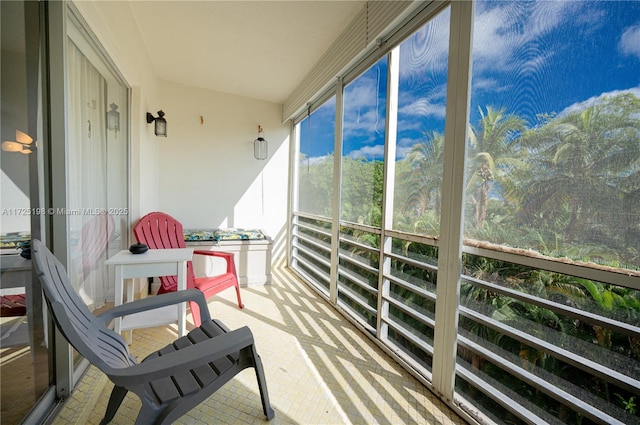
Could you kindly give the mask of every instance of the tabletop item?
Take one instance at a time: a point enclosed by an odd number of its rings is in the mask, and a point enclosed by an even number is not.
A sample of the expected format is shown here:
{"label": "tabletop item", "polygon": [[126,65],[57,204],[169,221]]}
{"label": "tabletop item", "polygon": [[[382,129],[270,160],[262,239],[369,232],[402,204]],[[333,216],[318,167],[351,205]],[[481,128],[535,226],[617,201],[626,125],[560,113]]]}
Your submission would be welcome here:
{"label": "tabletop item", "polygon": [[129,251],[133,254],[141,254],[147,252],[149,248],[146,244],[140,243],[135,243],[137,244],[133,244],[129,247]]}

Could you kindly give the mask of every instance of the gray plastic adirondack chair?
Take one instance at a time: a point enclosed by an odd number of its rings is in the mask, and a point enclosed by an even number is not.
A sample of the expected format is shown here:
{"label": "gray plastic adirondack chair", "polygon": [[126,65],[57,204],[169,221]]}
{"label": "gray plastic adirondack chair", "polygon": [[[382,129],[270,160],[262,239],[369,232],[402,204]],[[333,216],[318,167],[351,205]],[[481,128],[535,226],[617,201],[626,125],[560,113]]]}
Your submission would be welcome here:
{"label": "gray plastic adirondack chair", "polygon": [[[40,240],[34,240],[32,253],[37,273],[42,283],[46,300],[58,329],[75,349],[92,364],[106,374],[115,385],[101,424],[107,424],[112,420],[128,391],[135,393],[143,403],[135,424],[166,424],[171,423],[206,399],[242,370],[251,367],[255,369],[264,414],[268,420],[274,418],[274,412],[270,405],[265,377],[260,357],[255,348],[253,335],[247,326],[231,331],[219,321],[211,319],[203,294],[195,289],[173,292],[151,297],[117,306],[97,316],[93,315],[72,287],[64,267]],[[117,317],[187,301],[194,301],[199,303],[202,325],[162,349],[150,355],[140,363],[132,356],[124,339],[118,334],[107,327],[107,323]]]}

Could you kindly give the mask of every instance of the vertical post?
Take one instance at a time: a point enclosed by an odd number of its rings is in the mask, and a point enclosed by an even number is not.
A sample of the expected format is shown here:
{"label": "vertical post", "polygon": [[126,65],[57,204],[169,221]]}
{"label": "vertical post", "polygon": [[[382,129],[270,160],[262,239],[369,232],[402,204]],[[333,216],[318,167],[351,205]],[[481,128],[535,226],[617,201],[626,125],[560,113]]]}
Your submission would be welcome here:
{"label": "vertical post", "polygon": [[448,69],[444,162],[443,173],[441,228],[438,262],[438,271],[436,297],[434,348],[432,375],[434,389],[447,400],[452,400],[454,391],[459,307],[459,295],[464,215],[464,189],[467,131],[468,127],[471,71],[472,36],[474,1],[453,1],[451,5],[451,12]]}
{"label": "vertical post", "polygon": [[[68,267],[68,245],[67,241],[68,229],[67,215],[54,213],[63,210],[67,207],[67,184],[66,177],[67,167],[66,118],[67,69],[66,65],[67,55],[67,9],[68,5],[66,1],[47,2],[47,30],[49,53],[48,57],[49,79],[46,83],[49,97],[49,107],[46,119],[49,132],[48,136],[49,170],[50,183],[47,187],[49,198],[47,205],[51,214],[47,214],[51,227],[51,236],[48,240],[49,247],[59,260]],[[56,328],[54,346],[56,392],[58,397],[66,399],[73,387],[73,359],[71,347]]]}
{"label": "vertical post", "polygon": [[[179,261],[177,265],[178,271],[177,277],[178,281],[178,290],[187,290],[187,261]],[[186,302],[182,302],[177,305],[178,315],[178,333],[182,338],[186,333]]]}
{"label": "vertical post", "polygon": [[342,162],[342,132],[343,110],[343,80],[339,76],[336,83],[336,102],[335,121],[334,144],[333,194],[332,202],[331,255],[330,286],[330,292],[329,297],[332,304],[337,304],[338,294],[338,290],[337,286],[338,282],[339,251],[340,219],[341,178]]}
{"label": "vertical post", "polygon": [[285,240],[287,245],[286,254],[286,265],[290,267],[294,267],[293,261],[294,248],[297,244],[297,238],[294,244],[294,226],[297,221],[297,217],[294,217],[294,211],[299,211],[299,196],[298,192],[299,188],[298,184],[300,169],[299,171],[300,155],[300,125],[295,125],[292,120],[290,126],[290,133],[293,137],[290,141],[289,158],[290,156],[288,186],[289,200],[287,212],[287,232],[285,236]]}
{"label": "vertical post", "polygon": [[392,238],[386,236],[385,230],[393,224],[394,201],[397,136],[398,103],[400,48],[398,44],[388,55],[388,63],[387,70],[388,74],[387,93],[386,122],[384,167],[383,196],[379,259],[379,270],[377,316],[377,333],[379,339],[385,341],[388,335],[388,326],[385,320],[388,316],[389,304],[383,299],[389,295],[390,287],[390,282],[385,276],[391,272],[391,260],[385,254],[391,251],[392,245]]}

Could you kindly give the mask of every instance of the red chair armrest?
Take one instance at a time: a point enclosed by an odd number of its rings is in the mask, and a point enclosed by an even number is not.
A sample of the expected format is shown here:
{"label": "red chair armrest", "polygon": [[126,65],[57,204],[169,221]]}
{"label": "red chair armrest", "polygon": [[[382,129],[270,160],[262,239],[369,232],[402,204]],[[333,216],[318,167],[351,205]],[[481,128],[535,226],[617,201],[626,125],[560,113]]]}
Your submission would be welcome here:
{"label": "red chair armrest", "polygon": [[217,257],[225,259],[227,263],[227,273],[231,273],[236,275],[236,271],[234,257],[234,253],[215,251],[195,250],[193,255],[204,255]]}

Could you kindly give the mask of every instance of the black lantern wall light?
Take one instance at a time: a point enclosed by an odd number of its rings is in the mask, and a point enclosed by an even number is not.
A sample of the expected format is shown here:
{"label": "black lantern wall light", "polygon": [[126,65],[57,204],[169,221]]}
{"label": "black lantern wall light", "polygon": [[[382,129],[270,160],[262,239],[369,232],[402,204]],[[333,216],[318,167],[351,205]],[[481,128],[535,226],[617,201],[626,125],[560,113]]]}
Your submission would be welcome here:
{"label": "black lantern wall light", "polygon": [[117,133],[120,129],[120,114],[117,110],[119,106],[113,102],[110,106],[110,110],[106,114],[107,130],[113,131]]}
{"label": "black lantern wall light", "polygon": [[264,139],[263,134],[263,129],[259,124],[258,129],[258,138],[254,142],[254,155],[255,159],[261,160],[265,160],[268,155],[268,142]]}
{"label": "black lantern wall light", "polygon": [[155,121],[155,126],[154,131],[156,136],[163,137],[167,137],[167,126],[166,128],[167,123],[164,117],[165,114],[161,109],[158,113],[158,117],[154,117],[152,114],[147,112],[146,119],[149,124]]}

